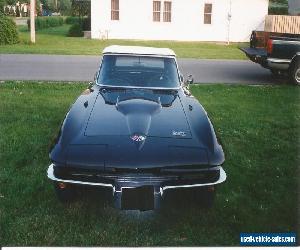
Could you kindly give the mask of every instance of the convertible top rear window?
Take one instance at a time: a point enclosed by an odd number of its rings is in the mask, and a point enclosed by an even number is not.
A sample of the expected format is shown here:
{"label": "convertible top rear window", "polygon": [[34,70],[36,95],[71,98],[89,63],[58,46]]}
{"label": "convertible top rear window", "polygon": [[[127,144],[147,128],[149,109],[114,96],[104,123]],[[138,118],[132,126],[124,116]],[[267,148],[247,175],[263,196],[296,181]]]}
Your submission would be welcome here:
{"label": "convertible top rear window", "polygon": [[116,59],[116,64],[114,64],[118,67],[142,67],[163,69],[164,67],[164,60],[163,58],[143,57],[123,56],[118,56]]}
{"label": "convertible top rear window", "polygon": [[162,57],[117,55],[104,55],[99,75],[97,80],[99,84],[114,86],[146,87],[167,88],[174,88],[179,86],[179,81],[177,67],[176,63],[174,58]]}

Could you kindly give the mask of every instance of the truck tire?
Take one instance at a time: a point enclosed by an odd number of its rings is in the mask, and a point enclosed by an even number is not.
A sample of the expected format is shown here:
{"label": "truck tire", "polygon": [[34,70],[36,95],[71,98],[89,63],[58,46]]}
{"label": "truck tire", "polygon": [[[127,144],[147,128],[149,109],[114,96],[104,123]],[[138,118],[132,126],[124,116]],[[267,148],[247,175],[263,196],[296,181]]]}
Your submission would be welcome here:
{"label": "truck tire", "polygon": [[297,60],[292,66],[292,67],[290,71],[290,78],[293,84],[300,86],[300,60]]}

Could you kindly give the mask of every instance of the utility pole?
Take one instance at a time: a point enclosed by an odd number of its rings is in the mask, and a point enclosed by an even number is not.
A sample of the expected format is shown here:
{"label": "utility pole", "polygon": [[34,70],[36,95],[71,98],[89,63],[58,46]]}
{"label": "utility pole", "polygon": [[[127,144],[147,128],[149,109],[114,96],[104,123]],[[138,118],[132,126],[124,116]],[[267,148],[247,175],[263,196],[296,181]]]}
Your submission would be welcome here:
{"label": "utility pole", "polygon": [[34,43],[35,43],[35,0],[30,0],[30,28],[31,42]]}
{"label": "utility pole", "polygon": [[228,0],[230,1],[229,3],[230,7],[229,5],[229,10],[227,18],[228,22],[227,35],[227,45],[231,44],[230,43],[230,27],[232,15],[231,12],[232,14],[232,0]]}

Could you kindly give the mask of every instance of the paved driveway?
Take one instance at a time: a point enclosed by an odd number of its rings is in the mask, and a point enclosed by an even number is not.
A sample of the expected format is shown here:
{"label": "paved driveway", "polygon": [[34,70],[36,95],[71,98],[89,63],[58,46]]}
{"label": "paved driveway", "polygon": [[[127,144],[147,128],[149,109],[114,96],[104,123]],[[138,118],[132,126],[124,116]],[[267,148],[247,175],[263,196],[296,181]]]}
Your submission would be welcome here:
{"label": "paved driveway", "polygon": [[[96,71],[100,62],[100,56],[84,56],[46,55],[0,54],[0,80],[32,80],[67,81],[92,81]],[[279,82],[272,77],[269,71],[250,61],[244,60],[210,60],[188,59],[178,59],[179,66],[184,76],[191,74],[193,75],[195,82],[204,83],[231,83],[254,84],[273,84]]]}

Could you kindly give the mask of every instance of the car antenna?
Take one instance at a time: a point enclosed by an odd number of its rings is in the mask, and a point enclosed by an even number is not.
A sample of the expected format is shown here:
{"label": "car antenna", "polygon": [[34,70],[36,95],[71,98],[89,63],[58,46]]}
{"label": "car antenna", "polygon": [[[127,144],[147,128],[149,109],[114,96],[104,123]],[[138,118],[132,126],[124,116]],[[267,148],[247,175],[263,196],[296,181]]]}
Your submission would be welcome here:
{"label": "car antenna", "polygon": [[161,104],[161,97],[159,95],[158,100],[158,102],[157,102],[160,106]]}
{"label": "car antenna", "polygon": [[119,97],[118,95],[116,102],[116,104],[115,105],[117,110],[118,110],[119,98]]}

